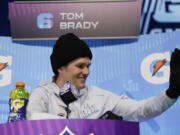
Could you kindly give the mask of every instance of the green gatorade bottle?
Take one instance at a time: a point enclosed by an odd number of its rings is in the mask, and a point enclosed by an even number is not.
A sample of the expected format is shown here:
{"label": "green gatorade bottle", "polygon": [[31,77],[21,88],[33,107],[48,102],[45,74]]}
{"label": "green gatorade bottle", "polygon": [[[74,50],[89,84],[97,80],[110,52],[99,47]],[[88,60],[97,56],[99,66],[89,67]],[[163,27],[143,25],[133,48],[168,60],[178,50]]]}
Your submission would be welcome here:
{"label": "green gatorade bottle", "polygon": [[16,87],[15,89],[11,91],[10,95],[9,104],[10,110],[8,120],[8,122],[13,122],[21,120],[26,120],[26,108],[28,101],[29,95],[27,91],[25,89],[25,83],[23,82],[16,82]]}

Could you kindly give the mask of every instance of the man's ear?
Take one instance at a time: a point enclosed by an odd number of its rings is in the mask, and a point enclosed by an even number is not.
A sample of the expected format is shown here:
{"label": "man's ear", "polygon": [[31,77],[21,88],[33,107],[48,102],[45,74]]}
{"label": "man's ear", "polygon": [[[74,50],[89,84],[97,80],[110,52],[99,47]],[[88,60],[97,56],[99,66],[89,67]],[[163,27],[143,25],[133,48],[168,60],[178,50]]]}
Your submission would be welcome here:
{"label": "man's ear", "polygon": [[66,66],[60,66],[62,67],[58,68],[58,70],[57,70],[59,74],[61,73],[62,74],[65,70]]}
{"label": "man's ear", "polygon": [[57,69],[59,70],[57,70],[60,75],[64,70],[65,67],[63,66],[59,68]]}

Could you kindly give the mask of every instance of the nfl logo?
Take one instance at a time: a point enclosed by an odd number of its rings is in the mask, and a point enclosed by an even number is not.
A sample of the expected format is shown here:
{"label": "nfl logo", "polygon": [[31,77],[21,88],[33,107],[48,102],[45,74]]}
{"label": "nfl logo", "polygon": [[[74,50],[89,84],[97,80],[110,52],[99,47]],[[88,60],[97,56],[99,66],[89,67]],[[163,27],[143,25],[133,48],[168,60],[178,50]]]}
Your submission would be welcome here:
{"label": "nfl logo", "polygon": [[57,134],[59,135],[75,135],[66,125],[64,129],[61,133]]}

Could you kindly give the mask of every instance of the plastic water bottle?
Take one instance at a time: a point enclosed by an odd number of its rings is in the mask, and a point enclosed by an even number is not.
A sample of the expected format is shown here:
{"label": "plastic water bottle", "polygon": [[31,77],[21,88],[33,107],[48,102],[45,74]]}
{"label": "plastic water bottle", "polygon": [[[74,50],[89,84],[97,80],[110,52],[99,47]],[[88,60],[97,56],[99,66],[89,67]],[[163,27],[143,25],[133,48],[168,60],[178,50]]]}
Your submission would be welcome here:
{"label": "plastic water bottle", "polygon": [[26,108],[28,101],[29,95],[27,91],[25,89],[25,83],[23,82],[16,82],[16,87],[15,89],[11,91],[10,96],[9,103],[10,111],[8,119],[8,122],[13,122],[21,120],[26,120]]}

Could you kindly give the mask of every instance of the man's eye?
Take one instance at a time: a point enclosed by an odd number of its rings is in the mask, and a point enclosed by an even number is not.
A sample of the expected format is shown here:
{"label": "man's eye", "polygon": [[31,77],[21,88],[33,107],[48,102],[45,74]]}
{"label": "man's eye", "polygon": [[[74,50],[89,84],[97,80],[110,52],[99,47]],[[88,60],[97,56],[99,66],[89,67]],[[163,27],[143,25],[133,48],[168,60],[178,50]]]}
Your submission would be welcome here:
{"label": "man's eye", "polygon": [[77,66],[77,67],[82,69],[83,67],[84,69],[84,65],[82,64],[78,65]]}
{"label": "man's eye", "polygon": [[90,65],[82,64],[77,65],[77,67],[81,69],[82,69],[87,67],[89,70]]}
{"label": "man's eye", "polygon": [[88,65],[87,68],[89,69],[91,65]]}

